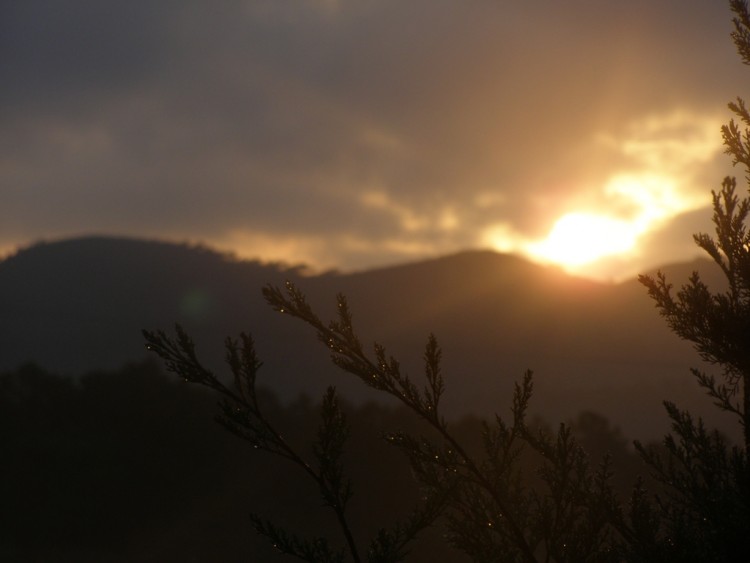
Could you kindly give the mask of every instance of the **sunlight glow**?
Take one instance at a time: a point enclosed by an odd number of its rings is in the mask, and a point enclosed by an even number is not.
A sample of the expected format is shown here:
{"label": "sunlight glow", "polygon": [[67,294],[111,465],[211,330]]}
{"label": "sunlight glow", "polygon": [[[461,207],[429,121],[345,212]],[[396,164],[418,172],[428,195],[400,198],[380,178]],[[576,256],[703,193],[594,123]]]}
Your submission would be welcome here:
{"label": "sunlight glow", "polygon": [[425,229],[429,223],[426,218],[416,213],[410,208],[395,201],[390,196],[387,192],[383,191],[371,190],[363,193],[360,197],[361,204],[366,207],[387,213],[396,218],[400,224],[402,228],[408,232],[415,232]]}
{"label": "sunlight glow", "polygon": [[612,199],[613,203],[629,206],[635,210],[637,214],[634,220],[639,223],[644,229],[649,227],[649,223],[657,221],[700,206],[705,203],[703,195],[698,196],[681,193],[675,180],[666,176],[649,173],[636,174],[622,174],[613,176],[606,185],[604,189],[605,196]]}
{"label": "sunlight glow", "polygon": [[497,252],[508,253],[516,252],[520,246],[517,236],[509,225],[502,223],[497,223],[484,230],[480,244],[483,247],[488,247]]}
{"label": "sunlight glow", "polygon": [[[232,248],[235,256],[241,259],[254,260],[269,263],[277,263],[301,268],[301,273],[313,275],[330,270],[338,270],[343,256],[355,271],[364,268],[414,260],[420,257],[440,255],[440,248],[430,241],[417,239],[407,240],[396,236],[385,240],[373,241],[367,237],[360,237],[355,233],[341,234],[334,243],[324,236],[314,236],[292,233],[285,236],[249,230],[234,230],[226,232],[224,236],[205,240],[209,245],[217,249]],[[361,264],[352,259],[360,256],[365,257]]]}
{"label": "sunlight glow", "polygon": [[608,255],[621,253],[633,250],[639,233],[637,226],[629,222],[600,215],[585,213],[569,213],[558,219],[546,240],[528,246],[531,253],[541,258],[567,266],[579,266]]}
{"label": "sunlight glow", "polygon": [[721,139],[716,133],[721,121],[717,116],[696,114],[685,110],[676,110],[668,114],[648,116],[631,122],[627,129],[614,135],[610,133],[600,135],[597,141],[612,150],[621,160],[621,168],[610,173],[602,183],[587,190],[576,190],[544,238],[521,243],[519,250],[531,258],[542,262],[558,264],[571,273],[602,276],[606,269],[611,277],[617,277],[623,264],[637,262],[650,251],[640,247],[645,234],[659,230],[679,215],[705,206],[705,192],[698,179],[698,170],[721,153]]}
{"label": "sunlight glow", "polygon": [[[558,219],[545,239],[525,245],[527,253],[536,259],[559,264],[570,270],[576,270],[599,259],[616,255],[638,254],[638,237],[659,226],[664,221],[678,214],[697,207],[701,204],[701,200],[680,193],[675,181],[668,177],[651,173],[638,175],[634,174],[622,174],[613,176],[602,190],[607,202],[600,206],[607,211],[591,210],[569,212]],[[614,214],[610,209],[620,210]]]}

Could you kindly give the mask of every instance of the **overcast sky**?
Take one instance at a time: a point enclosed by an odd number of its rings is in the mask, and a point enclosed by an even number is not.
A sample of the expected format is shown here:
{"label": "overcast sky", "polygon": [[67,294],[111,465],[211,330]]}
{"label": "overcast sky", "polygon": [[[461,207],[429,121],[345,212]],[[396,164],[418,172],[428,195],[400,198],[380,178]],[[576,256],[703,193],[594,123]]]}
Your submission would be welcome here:
{"label": "overcast sky", "polygon": [[591,245],[609,238],[608,224],[631,229],[620,253],[580,268],[581,273],[618,278],[655,264],[685,259],[696,254],[689,234],[710,228],[710,193],[726,174],[743,175],[722,152],[720,127],[730,116],[725,103],[747,92],[750,70],[742,66],[730,40],[731,16],[725,2],[714,0],[581,0],[525,2],[506,0],[246,0],[218,1],[0,0],[0,251],[7,253],[37,241],[89,234],[109,234],[199,242],[240,255],[349,271],[486,247],[549,259],[557,250],[543,243],[561,217],[605,217],[601,234],[591,222]]}

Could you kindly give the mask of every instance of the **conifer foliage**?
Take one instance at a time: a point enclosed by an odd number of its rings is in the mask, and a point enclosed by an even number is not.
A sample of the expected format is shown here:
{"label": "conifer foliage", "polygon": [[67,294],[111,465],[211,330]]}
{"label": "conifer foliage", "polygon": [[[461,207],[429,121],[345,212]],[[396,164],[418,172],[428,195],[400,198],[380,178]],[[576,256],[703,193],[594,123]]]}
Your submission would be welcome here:
{"label": "conifer foliage", "polygon": [[[694,240],[722,270],[729,289],[713,293],[696,271],[675,295],[672,285],[660,271],[656,277],[639,276],[657,308],[675,334],[692,343],[704,361],[721,369],[720,378],[692,368],[693,376],[718,408],[735,416],[743,434],[743,446],[730,446],[718,432],[708,430],[703,423],[670,402],[664,402],[674,432],[663,441],[666,453],[662,454],[636,443],[638,450],[666,492],[649,508],[653,535],[650,539],[652,560],[707,561],[747,561],[747,535],[750,525],[750,235],[748,228],[750,197],[738,196],[736,178],[726,177],[719,191],[712,192],[715,238],[705,233],[695,235]],[[731,120],[722,130],[726,153],[732,156],[733,164],[743,166],[750,187],[750,115],[743,100],[738,98],[728,106],[740,121]],[[750,66],[750,13],[744,0],[730,0],[730,8],[734,14],[732,38],[744,63]]]}
{"label": "conifer foliage", "polygon": [[[264,296],[273,309],[309,324],[329,350],[333,363],[370,387],[397,399],[432,430],[432,438],[396,432],[383,436],[407,455],[425,500],[405,522],[383,527],[363,551],[355,542],[345,507],[353,491],[340,459],[349,430],[332,387],[328,389],[322,400],[320,432],[313,448],[314,460],[304,460],[263,415],[255,387],[259,364],[251,337],[242,334],[240,343],[227,339],[227,362],[235,380],[230,388],[197,360],[193,342],[178,325],[175,339],[162,332],[144,332],[149,349],[157,353],[166,363],[167,368],[189,381],[210,387],[223,396],[219,421],[256,448],[287,459],[317,484],[323,505],[335,514],[344,548],[336,548],[328,538],[302,539],[257,515],[252,517],[255,528],[283,552],[311,562],[346,561],[394,562],[404,560],[417,533],[442,515],[449,542],[476,561],[560,562],[617,561],[619,539],[609,523],[619,510],[610,482],[609,462],[592,469],[587,456],[565,424],[553,434],[529,427],[525,415],[532,391],[532,376],[529,371],[515,388],[510,422],[497,415],[493,422],[484,422],[481,455],[470,453],[453,434],[451,426],[441,414],[440,404],[445,388],[441,367],[441,350],[434,335],[429,337],[424,352],[424,384],[418,384],[402,371],[399,362],[377,343],[368,355],[355,332],[346,298],[339,294],[337,319],[326,324],[315,314],[303,294],[290,282],[283,288],[265,287]],[[532,462],[538,471],[528,470]]]}
{"label": "conifer foliage", "polygon": [[[178,326],[175,338],[161,332],[144,332],[148,347],[165,360],[167,368],[191,382],[209,387],[222,395],[220,422],[255,448],[288,460],[316,484],[324,507],[333,513],[340,533],[337,538],[301,538],[258,515],[252,517],[253,526],[282,552],[309,562],[393,562],[405,560],[418,533],[439,520],[449,542],[476,562],[747,561],[747,534],[750,529],[750,239],[748,228],[750,198],[737,196],[736,180],[728,177],[712,196],[716,237],[698,233],[694,240],[723,269],[729,289],[714,294],[696,272],[676,294],[663,274],[639,279],[675,334],[693,343],[703,359],[721,370],[720,378],[694,369],[694,377],[719,408],[735,416],[744,433],[744,443],[737,447],[671,402],[664,403],[673,428],[660,449],[635,444],[650,473],[637,483],[626,503],[613,491],[610,461],[594,466],[568,426],[561,424],[556,432],[542,431],[527,423],[526,413],[533,386],[530,371],[515,385],[510,420],[498,416],[484,423],[479,452],[461,443],[441,412],[441,400],[446,389],[441,366],[441,349],[435,337],[429,335],[423,356],[424,374],[420,381],[411,379],[379,343],[367,350],[358,337],[345,296],[338,295],[336,319],[325,323],[313,310],[302,292],[292,284],[263,288],[266,301],[274,310],[308,324],[328,351],[334,364],[364,384],[397,400],[429,429],[428,435],[389,433],[383,438],[406,454],[424,501],[402,523],[387,523],[363,548],[354,537],[347,507],[356,487],[347,477],[343,461],[349,429],[333,387],[322,397],[319,432],[309,459],[296,450],[264,415],[255,386],[260,365],[250,336],[226,340],[227,361],[234,385],[225,384],[198,361],[192,339]],[[722,129],[726,150],[745,170],[750,185],[750,113],[740,98],[728,106],[738,116]],[[735,17],[732,37],[744,62],[750,65],[750,14],[745,1],[729,0]]]}

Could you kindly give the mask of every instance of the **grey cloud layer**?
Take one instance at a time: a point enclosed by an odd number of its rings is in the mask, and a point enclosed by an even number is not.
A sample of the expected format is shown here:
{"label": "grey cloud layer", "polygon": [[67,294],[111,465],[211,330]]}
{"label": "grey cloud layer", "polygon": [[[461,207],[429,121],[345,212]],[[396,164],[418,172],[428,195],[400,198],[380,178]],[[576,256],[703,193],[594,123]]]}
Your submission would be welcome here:
{"label": "grey cloud layer", "polygon": [[[450,250],[475,244],[482,226],[505,222],[527,236],[540,235],[572,189],[602,181],[623,158],[592,142],[598,132],[623,133],[632,119],[681,107],[691,111],[716,113],[747,82],[729,44],[729,10],[714,0],[535,3],[439,0],[358,0],[334,2],[303,0],[110,2],[78,0],[63,3],[32,1],[0,3],[0,204],[7,218],[0,226],[0,245],[87,231],[178,235],[218,240],[231,229],[336,239],[348,234],[373,243],[365,257],[341,249],[342,267],[381,262],[393,254],[377,251],[378,242],[404,237]],[[407,228],[391,210],[363,204],[364,194],[378,192],[424,219],[421,228]],[[448,233],[437,221],[446,207],[455,211],[461,223]],[[485,207],[471,202],[488,193],[502,194],[504,203]]]}

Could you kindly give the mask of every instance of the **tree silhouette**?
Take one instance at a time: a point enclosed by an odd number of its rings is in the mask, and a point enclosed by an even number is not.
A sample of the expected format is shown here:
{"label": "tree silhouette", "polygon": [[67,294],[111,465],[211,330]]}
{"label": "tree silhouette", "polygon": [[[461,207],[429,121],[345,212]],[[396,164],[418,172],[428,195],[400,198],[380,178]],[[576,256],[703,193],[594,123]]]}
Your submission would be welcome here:
{"label": "tree silhouette", "polygon": [[[692,342],[704,360],[722,369],[721,379],[694,369],[693,375],[719,408],[736,416],[744,432],[744,445],[732,446],[721,435],[670,402],[664,402],[674,432],[666,437],[662,449],[635,444],[653,479],[639,480],[626,503],[614,491],[610,458],[594,466],[568,425],[561,424],[555,433],[532,427],[525,416],[533,387],[530,371],[515,388],[509,420],[500,417],[482,423],[480,451],[472,451],[455,435],[454,426],[442,416],[441,401],[446,387],[441,368],[441,349],[434,335],[429,337],[423,354],[424,378],[418,383],[403,372],[399,362],[377,343],[368,352],[357,335],[345,296],[338,295],[336,319],[324,323],[295,284],[264,288],[265,299],[276,311],[307,323],[330,352],[332,363],[370,387],[397,400],[428,428],[428,434],[388,433],[385,440],[406,454],[424,500],[403,523],[385,525],[363,550],[353,535],[347,508],[353,489],[342,462],[349,428],[332,387],[323,396],[320,428],[309,460],[290,445],[263,413],[255,388],[259,364],[251,337],[226,341],[227,359],[234,382],[229,386],[200,364],[192,341],[179,326],[175,337],[144,330],[147,346],[166,361],[167,368],[189,381],[209,387],[223,396],[221,423],[255,447],[292,462],[317,485],[323,503],[337,518],[343,548],[326,537],[300,538],[265,519],[253,515],[254,527],[282,552],[307,561],[356,561],[387,562],[404,560],[416,535],[441,517],[451,543],[476,561],[547,562],[664,561],[747,561],[746,535],[750,525],[750,390],[750,235],[747,230],[750,199],[736,196],[736,181],[729,177],[712,197],[716,238],[699,233],[694,240],[721,266],[730,287],[725,293],[712,293],[696,272],[675,296],[663,273],[639,278],[672,330],[680,337]],[[723,128],[724,143],[735,164],[743,164],[750,184],[750,114],[741,98],[729,105],[745,128],[732,121]],[[730,0],[735,29],[732,35],[743,62],[750,65],[750,16],[746,1]]]}
{"label": "tree silhouette", "polygon": [[[639,276],[672,331],[681,338],[691,342],[704,361],[721,369],[720,379],[697,369],[691,370],[698,383],[713,400],[717,407],[735,416],[743,432],[743,446],[730,446],[718,432],[706,429],[703,423],[668,401],[665,406],[674,431],[664,441],[666,454],[635,444],[655,477],[665,488],[667,496],[657,499],[656,506],[647,508],[651,522],[651,555],[683,561],[738,561],[747,559],[746,535],[750,525],[750,335],[750,237],[747,222],[750,211],[750,197],[738,198],[736,178],[726,177],[719,191],[712,192],[715,238],[703,232],[694,236],[695,243],[705,251],[722,270],[728,283],[727,291],[712,293],[696,271],[675,295],[672,285],[660,271],[655,278]],[[722,128],[725,152],[732,156],[734,165],[743,164],[750,187],[750,115],[741,97],[728,105],[741,124],[732,120]],[[730,6],[734,14],[732,38],[744,63],[750,65],[750,15],[746,1],[730,0]]]}
{"label": "tree silhouette", "polygon": [[331,352],[332,362],[370,387],[395,398],[429,427],[433,437],[402,432],[387,434],[386,440],[406,453],[425,499],[405,522],[382,528],[363,551],[354,540],[346,508],[352,492],[350,481],[344,476],[341,456],[349,430],[332,387],[324,396],[321,409],[321,424],[311,461],[303,458],[262,413],[255,388],[259,364],[251,337],[243,335],[240,341],[226,340],[227,360],[235,381],[230,388],[197,360],[193,342],[178,325],[175,339],[162,332],[144,332],[148,347],[166,361],[166,367],[187,380],[210,387],[223,396],[221,423],[255,447],[291,461],[317,484],[324,505],[334,513],[346,547],[337,548],[326,538],[303,539],[260,517],[253,515],[254,528],[283,552],[308,561],[343,561],[347,553],[351,560],[372,562],[403,561],[416,534],[443,514],[449,541],[476,561],[590,561],[616,561],[620,550],[615,529],[608,523],[620,512],[610,481],[610,465],[608,459],[592,470],[587,455],[564,423],[555,434],[532,428],[525,420],[533,385],[530,371],[515,388],[510,422],[497,415],[494,421],[482,423],[480,455],[470,453],[441,413],[440,404],[445,389],[441,368],[441,348],[431,335],[424,351],[425,384],[422,388],[401,371],[400,363],[376,343],[368,356],[354,330],[346,298],[338,296],[338,318],[326,324],[315,314],[302,293],[291,282],[283,289],[269,286],[264,289],[265,298],[275,310],[308,323]]}

